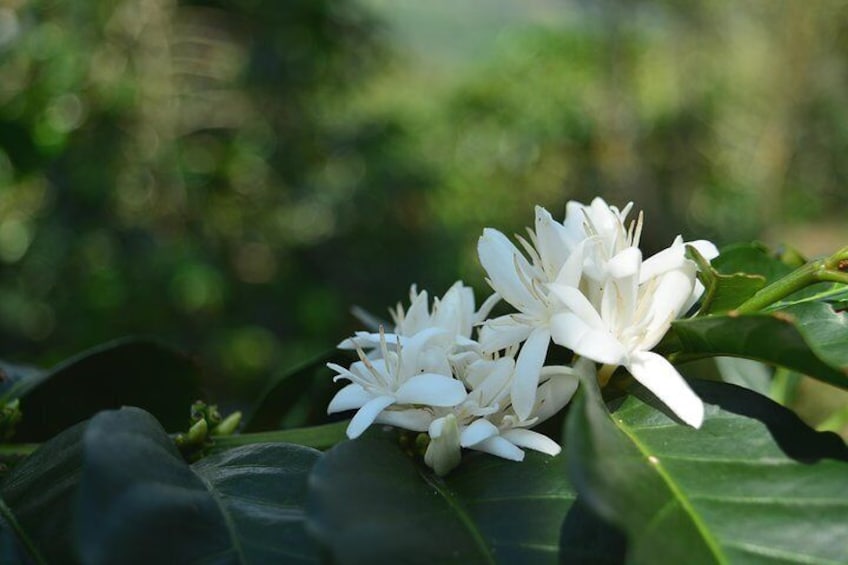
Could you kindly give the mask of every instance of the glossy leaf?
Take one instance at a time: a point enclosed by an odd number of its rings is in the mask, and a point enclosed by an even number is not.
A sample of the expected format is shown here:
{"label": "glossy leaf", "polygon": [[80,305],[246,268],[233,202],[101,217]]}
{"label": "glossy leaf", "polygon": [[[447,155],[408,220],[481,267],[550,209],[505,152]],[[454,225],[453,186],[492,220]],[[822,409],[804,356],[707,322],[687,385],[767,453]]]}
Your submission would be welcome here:
{"label": "glossy leaf", "polygon": [[569,472],[582,499],[601,515],[627,531],[630,563],[840,563],[848,561],[848,547],[845,543],[845,517],[848,512],[848,448],[836,435],[814,432],[789,411],[758,394],[725,383],[693,382],[693,387],[708,405],[704,425],[699,431],[676,422],[647,403],[632,396],[610,416],[593,386],[583,386],[573,404],[566,430]]}
{"label": "glossy leaf", "polygon": [[242,563],[309,563],[318,561],[317,548],[306,534],[304,509],[308,474],[321,454],[310,448],[281,443],[267,443],[243,446],[207,457],[192,466],[195,473],[202,478],[214,495],[231,525],[231,536],[242,548]]}
{"label": "glossy leaf", "polygon": [[136,409],[101,413],[91,421],[84,438],[85,460],[81,482],[78,521],[81,555],[87,563],[179,563],[203,560],[225,563],[307,562],[317,560],[303,530],[302,502],[306,474],[318,456],[314,450],[282,444],[245,446],[200,462],[192,468],[185,464],[161,426],[147,413]]}
{"label": "glossy leaf", "polygon": [[209,457],[191,467],[182,460],[168,435],[151,415],[133,407],[106,412],[51,439],[9,473],[0,491],[20,529],[18,539],[36,548],[36,554],[47,562],[124,563],[178,563],[202,560],[219,563],[316,562],[316,550],[304,530],[303,501],[307,474],[320,454],[316,450],[284,444],[259,444],[241,447]]}
{"label": "glossy leaf", "polygon": [[776,312],[741,316],[705,316],[675,321],[669,334],[664,341],[663,347],[673,349],[677,360],[710,356],[734,356],[748,358],[786,367],[843,388],[848,388],[848,314],[835,311],[830,304],[813,302],[798,304]]}
{"label": "glossy leaf", "polygon": [[[311,531],[327,549],[333,561],[344,563],[400,562],[409,563],[493,563],[558,562],[560,535],[574,545],[568,552],[577,556],[586,540],[560,530],[576,496],[561,471],[561,459],[528,451],[525,461],[518,463],[478,453],[465,454],[461,465],[444,478],[439,478],[401,449],[394,437],[376,433],[353,441],[343,442],[328,452],[317,464],[311,476],[307,506]],[[580,522],[571,521],[569,526],[578,527]]]}
{"label": "glossy leaf", "polygon": [[87,423],[82,423],[67,430],[44,444],[31,455],[13,468],[3,480],[0,494],[21,530],[20,536],[25,545],[36,548],[39,557],[49,563],[73,562],[74,549],[73,524],[74,503],[77,492],[82,462],[82,439]]}
{"label": "glossy leaf", "polygon": [[85,352],[47,371],[31,370],[27,376],[5,390],[2,401],[22,397],[23,418],[14,439],[24,442],[44,441],[70,426],[91,417],[100,410],[118,408],[124,405],[138,406],[155,414],[167,429],[174,431],[184,428],[187,423],[190,405],[201,396],[198,369],[194,362],[186,356],[158,342],[134,339],[111,342]]}

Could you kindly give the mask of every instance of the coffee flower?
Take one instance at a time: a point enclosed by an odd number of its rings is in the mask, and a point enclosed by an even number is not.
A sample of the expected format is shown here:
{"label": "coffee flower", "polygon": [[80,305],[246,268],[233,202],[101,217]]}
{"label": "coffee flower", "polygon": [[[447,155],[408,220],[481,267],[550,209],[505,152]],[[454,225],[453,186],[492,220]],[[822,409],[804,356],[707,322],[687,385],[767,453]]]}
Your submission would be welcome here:
{"label": "coffee flower", "polygon": [[569,367],[542,367],[536,402],[528,419],[521,419],[509,404],[511,382],[514,378],[517,365],[510,352],[507,356],[495,359],[480,358],[459,369],[460,376],[471,389],[465,401],[451,408],[434,410],[438,414],[429,427],[430,442],[425,455],[425,462],[440,475],[444,475],[459,463],[462,448],[485,452],[512,461],[522,461],[525,455],[522,448],[535,450],[552,456],[560,453],[561,447],[545,435],[529,429],[555,414],[564,407],[574,394],[578,381],[575,370]]}
{"label": "coffee flower", "polygon": [[[579,355],[613,368],[620,365],[625,367],[635,378],[651,391],[685,422],[697,428],[703,421],[703,404],[672,365],[663,357],[651,351],[670,328],[671,322],[687,311],[703,291],[696,278],[696,265],[685,257],[685,245],[679,236],[671,247],[644,261],[640,249],[626,246],[611,256],[602,239],[597,244],[587,246],[587,262],[602,266],[603,278],[587,283],[595,290],[592,301],[580,287],[586,286],[585,280],[570,284],[554,283],[549,288],[564,306],[564,310],[554,315],[551,323],[553,340]],[[717,255],[715,247],[705,240],[691,243],[709,260]]]}
{"label": "coffee flower", "polygon": [[[428,372],[422,367],[420,352],[435,342],[450,339],[444,331],[437,328],[429,328],[408,339],[403,345],[397,344],[394,349],[389,349],[385,334],[381,336],[379,359],[369,359],[362,350],[358,350],[360,361],[356,362],[348,369],[332,363],[327,365],[339,374],[334,379],[345,379],[351,382],[335,395],[328,407],[328,414],[354,409],[358,410],[347,428],[347,437],[356,438],[375,421],[396,425],[418,431],[424,424],[429,425],[428,416],[413,408],[420,406],[449,407],[461,403],[467,395],[464,385],[450,375]],[[396,411],[389,410],[394,405]]]}

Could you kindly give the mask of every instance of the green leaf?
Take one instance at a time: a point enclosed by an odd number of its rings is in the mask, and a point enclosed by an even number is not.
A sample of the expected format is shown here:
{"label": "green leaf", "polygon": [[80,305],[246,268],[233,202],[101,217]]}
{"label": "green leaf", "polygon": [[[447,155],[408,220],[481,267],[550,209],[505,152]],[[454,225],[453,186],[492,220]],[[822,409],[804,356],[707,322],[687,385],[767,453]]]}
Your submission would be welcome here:
{"label": "green leaf", "polygon": [[191,403],[201,396],[199,373],[196,364],[186,356],[161,343],[145,340],[126,339],[108,343],[83,353],[47,371],[33,371],[6,389],[0,401],[22,398],[23,419],[17,427],[16,441],[29,442],[44,441],[70,426],[91,417],[100,410],[118,408],[124,405],[136,406],[154,413],[167,429],[174,431],[185,428]]}
{"label": "green leaf", "polygon": [[628,561],[635,563],[848,563],[848,547],[845,543],[845,517],[848,512],[848,449],[838,436],[812,431],[791,412],[760,395],[732,385],[699,381],[692,386],[708,405],[704,425],[699,431],[680,424],[641,400],[631,396],[610,417],[595,386],[582,386],[569,414],[566,431],[569,472],[582,499],[599,514],[624,529],[628,536]]}
{"label": "green leaf", "polygon": [[244,446],[210,456],[193,465],[193,471],[204,480],[230,522],[231,535],[243,549],[243,563],[305,563],[318,561],[317,548],[306,534],[304,509],[308,474],[320,456],[320,452],[300,446],[280,443],[268,443]]}
{"label": "green leaf", "polygon": [[[557,562],[561,535],[575,545],[586,544],[586,539],[560,531],[575,496],[561,470],[561,459],[528,451],[525,461],[518,463],[479,453],[465,454],[459,467],[444,478],[439,478],[401,449],[395,436],[375,433],[367,437],[341,443],[329,451],[316,465],[310,479],[307,507],[310,530],[328,550],[332,560],[342,563],[398,562],[409,563],[494,563]],[[581,547],[566,547],[567,553],[578,555]],[[569,526],[580,527],[573,519]]]}
{"label": "green leaf", "polygon": [[687,253],[696,263],[699,269],[698,276],[705,288],[699,314],[710,314],[727,311],[737,307],[766,285],[766,280],[764,276],[743,273],[721,274],[692,246],[687,246]]}
{"label": "green leaf", "polygon": [[674,358],[679,361],[710,356],[734,356],[752,359],[789,368],[843,388],[848,388],[848,314],[835,311],[830,304],[819,302],[805,302],[774,312],[740,316],[709,316],[678,320],[672,323],[672,330],[664,341],[663,348],[675,350]]}
{"label": "green leaf", "polygon": [[4,479],[0,492],[9,510],[8,514],[19,528],[16,532],[24,545],[34,549],[37,561],[56,563],[69,562],[74,554],[74,543],[72,527],[73,507],[78,485],[82,460],[82,439],[87,423],[82,423],[69,429],[44,444],[31,455],[14,467]]}
{"label": "green leaf", "polygon": [[721,249],[719,256],[712,260],[711,265],[718,274],[731,275],[738,273],[745,273],[749,275],[758,275],[764,278],[766,284],[771,283],[791,272],[793,268],[773,256],[768,247],[758,242],[729,245]]}
{"label": "green leaf", "polygon": [[152,416],[138,409],[99,413],[90,423],[84,437],[85,461],[81,479],[78,524],[81,556],[86,563],[180,563],[200,560],[227,563],[308,562],[318,561],[303,528],[302,499],[305,493],[306,475],[319,454],[311,449],[282,444],[246,446],[209,458],[190,468],[181,458],[170,439]]}
{"label": "green leaf", "polygon": [[[332,373],[325,365],[330,361],[345,362],[349,357],[349,353],[333,349],[316,356],[291,369],[273,376],[244,415],[242,432],[255,432],[279,429],[283,418],[299,400],[316,387],[323,388],[326,392],[331,389]],[[311,402],[313,408],[318,405],[325,407],[330,399]],[[308,425],[302,422],[302,426]]]}
{"label": "green leaf", "polygon": [[217,454],[191,466],[185,463],[158,422],[149,414],[135,407],[114,411],[103,412],[48,441],[9,473],[0,491],[8,506],[7,517],[19,524],[18,538],[46,562],[127,563],[180,563],[200,560],[222,563],[313,562],[318,558],[304,528],[303,506],[307,474],[320,454],[316,450],[284,444],[255,444]]}

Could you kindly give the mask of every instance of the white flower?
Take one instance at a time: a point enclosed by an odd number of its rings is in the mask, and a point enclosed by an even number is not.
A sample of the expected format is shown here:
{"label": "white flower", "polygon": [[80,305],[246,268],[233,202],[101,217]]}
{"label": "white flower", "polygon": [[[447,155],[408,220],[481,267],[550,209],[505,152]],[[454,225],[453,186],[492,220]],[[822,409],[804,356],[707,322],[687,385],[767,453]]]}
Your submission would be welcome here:
{"label": "white flower", "polygon": [[[581,288],[586,282],[573,284],[553,283],[549,290],[564,304],[565,310],[554,315],[551,323],[553,340],[579,355],[604,364],[614,366],[622,365],[685,422],[699,428],[703,419],[703,405],[674,367],[663,357],[650,351],[662,338],[670,327],[672,321],[684,313],[696,301],[703,289],[696,285],[696,265],[685,257],[685,243],[678,237],[672,246],[643,262],[640,250],[636,247],[612,248],[602,244],[587,247],[586,252],[594,255],[590,262],[604,269],[605,277],[602,281],[590,280],[589,285],[597,285],[592,301]],[[714,258],[718,253],[710,242],[699,241],[693,243],[706,258]]]}
{"label": "white flower", "polygon": [[353,363],[349,370],[330,362],[329,367],[338,373],[335,379],[346,379],[352,382],[337,392],[328,407],[328,413],[358,409],[347,429],[348,438],[356,438],[375,421],[419,431],[426,430],[432,418],[428,412],[419,407],[450,407],[461,403],[467,395],[464,385],[449,374],[431,373],[421,364],[420,353],[435,342],[450,340],[450,335],[438,328],[429,328],[418,333],[401,344],[396,344],[394,350],[389,349],[385,335],[381,335],[380,348],[381,358],[371,360],[359,349],[360,361]]}
{"label": "white flower", "polygon": [[464,366],[460,372],[463,379],[472,389],[464,402],[452,408],[435,411],[444,414],[433,420],[428,429],[430,440],[425,456],[425,462],[442,476],[459,464],[462,448],[480,451],[514,461],[521,461],[524,457],[523,447],[552,455],[558,454],[561,449],[559,445],[543,434],[526,429],[543,421],[557,412],[570,400],[577,386],[576,372],[568,367],[544,367],[541,372],[542,383],[529,419],[520,419],[508,404],[511,380],[515,377],[516,364],[511,356],[493,359],[480,358]]}
{"label": "white flower", "polygon": [[[426,329],[437,328],[444,331],[453,338],[439,342],[450,350],[454,347],[476,347],[477,343],[471,339],[474,327],[483,321],[500,298],[497,294],[491,295],[481,306],[479,310],[475,310],[475,301],[472,289],[457,280],[441,299],[436,297],[430,310],[427,291],[418,292],[414,284],[410,290],[410,307],[405,311],[402,304],[398,303],[395,309],[389,309],[395,325],[393,333],[386,333],[386,340],[390,348],[397,343],[404,344],[405,340]],[[353,337],[342,341],[338,347],[342,349],[379,349],[381,337],[379,333],[360,331]],[[434,352],[446,359],[444,352]],[[379,350],[374,352],[379,355]]]}
{"label": "white flower", "polygon": [[550,340],[550,318],[562,306],[549,294],[548,285],[555,282],[564,265],[580,242],[579,234],[572,233],[563,225],[556,222],[544,208],[536,207],[535,231],[528,230],[530,241],[518,238],[530,258],[530,262],[500,231],[486,228],[478,243],[478,253],[481,264],[488,276],[487,280],[496,293],[519,312],[486,321],[481,331],[480,342],[485,351],[497,351],[524,342],[517,359],[516,377],[512,383],[511,398],[516,412],[524,419],[528,419],[534,403],[541,369],[544,363]]}

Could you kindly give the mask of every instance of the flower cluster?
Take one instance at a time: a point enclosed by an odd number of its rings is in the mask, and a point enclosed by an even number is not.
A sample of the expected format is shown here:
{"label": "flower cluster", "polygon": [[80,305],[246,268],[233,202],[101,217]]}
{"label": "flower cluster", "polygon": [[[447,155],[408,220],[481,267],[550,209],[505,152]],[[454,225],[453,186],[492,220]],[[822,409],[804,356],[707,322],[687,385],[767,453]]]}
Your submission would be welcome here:
{"label": "flower cluster", "polygon": [[[499,231],[486,228],[478,244],[479,259],[495,292],[477,310],[472,290],[458,281],[430,306],[428,294],[412,287],[408,310],[399,304],[392,312],[394,332],[358,332],[339,346],[356,350],[360,359],[347,368],[332,363],[328,366],[349,382],[330,402],[328,413],[357,409],[346,433],[353,439],[375,422],[429,434],[425,462],[439,474],[445,474],[459,463],[463,447],[518,461],[524,459],[523,447],[555,455],[561,447],[547,437],[529,429],[560,411],[571,399],[580,376],[598,376],[602,380],[621,365],[686,423],[698,428],[703,420],[703,405],[672,365],[652,350],[669,329],[671,322],[691,308],[704,290],[696,278],[696,265],[685,256],[685,245],[692,245],[708,260],[718,255],[715,246],[707,241],[684,242],[679,236],[668,248],[644,260],[639,245],[643,217],[627,222],[632,203],[620,210],[597,197],[589,206],[569,201],[563,222],[557,222],[544,208],[536,207],[535,229],[518,239],[524,253]],[[574,352],[573,366],[544,365],[551,342]],[[515,312],[489,319],[493,306],[503,299]]]}

